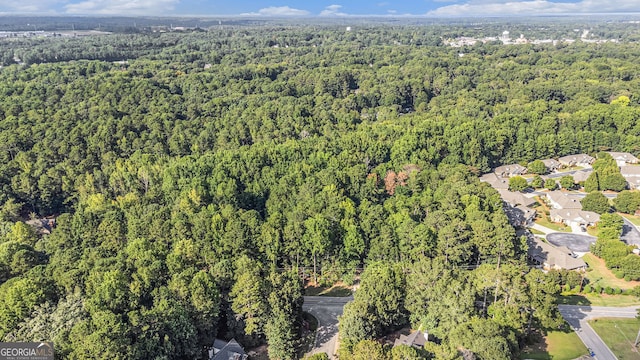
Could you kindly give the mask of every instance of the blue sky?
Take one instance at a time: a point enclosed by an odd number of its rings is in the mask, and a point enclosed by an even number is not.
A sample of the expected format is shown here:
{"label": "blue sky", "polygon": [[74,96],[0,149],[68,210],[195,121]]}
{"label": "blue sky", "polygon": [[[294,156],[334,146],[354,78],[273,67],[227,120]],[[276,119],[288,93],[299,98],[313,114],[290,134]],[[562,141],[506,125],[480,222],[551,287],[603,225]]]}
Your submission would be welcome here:
{"label": "blue sky", "polygon": [[165,16],[182,15],[240,15],[266,17],[273,16],[331,16],[335,17],[363,15],[413,15],[439,17],[464,16],[488,16],[568,14],[640,13],[640,0],[403,0],[399,1],[375,0],[371,1],[359,0],[309,0],[303,1],[297,0],[239,0],[235,1],[223,0],[0,0],[0,14],[6,15],[15,14],[101,15],[161,15]]}

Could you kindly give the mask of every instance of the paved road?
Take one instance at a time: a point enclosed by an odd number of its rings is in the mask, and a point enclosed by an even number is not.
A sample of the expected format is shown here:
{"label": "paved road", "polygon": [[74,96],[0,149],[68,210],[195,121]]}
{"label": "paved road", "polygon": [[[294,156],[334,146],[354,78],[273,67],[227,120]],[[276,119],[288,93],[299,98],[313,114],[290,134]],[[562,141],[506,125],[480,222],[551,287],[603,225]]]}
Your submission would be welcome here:
{"label": "paved road", "polygon": [[576,329],[576,333],[587,347],[592,349],[595,354],[595,359],[602,360],[616,360],[617,358],[606,345],[602,340],[588,324],[587,321],[591,319],[603,317],[630,318],[637,317],[637,307],[622,307],[624,308],[612,307],[580,306],[568,305],[559,305],[559,309],[562,315],[572,328]]}
{"label": "paved road", "polygon": [[557,247],[564,246],[568,247],[571,251],[581,253],[590,252],[590,245],[596,242],[596,238],[588,235],[584,235],[569,233],[557,232],[555,233],[551,233],[546,236],[547,241]]}
{"label": "paved road", "polygon": [[314,316],[318,321],[318,326],[314,348],[310,353],[313,354],[323,352],[327,353],[331,360],[336,352],[336,346],[338,334],[338,316],[342,314],[344,305],[353,299],[353,297],[335,297],[313,296],[304,296],[303,311],[307,312]]}
{"label": "paved road", "polygon": [[546,227],[538,224],[537,223],[533,223],[530,227],[544,233],[545,234],[549,234],[557,232],[557,231]]}
{"label": "paved road", "polygon": [[626,218],[622,217],[624,221],[623,229],[621,237],[621,240],[630,245],[636,245],[640,247],[640,232],[637,227]]}

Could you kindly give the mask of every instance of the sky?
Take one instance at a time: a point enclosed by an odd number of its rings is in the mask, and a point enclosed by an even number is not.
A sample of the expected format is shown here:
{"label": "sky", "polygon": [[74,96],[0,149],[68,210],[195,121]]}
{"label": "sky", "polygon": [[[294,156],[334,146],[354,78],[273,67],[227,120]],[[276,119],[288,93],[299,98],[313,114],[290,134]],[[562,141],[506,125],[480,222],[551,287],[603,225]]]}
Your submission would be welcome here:
{"label": "sky", "polygon": [[0,15],[23,14],[62,15],[78,15],[175,16],[238,15],[258,17],[340,17],[373,15],[378,16],[418,16],[441,17],[496,16],[518,16],[578,14],[640,13],[640,0],[394,0],[305,0],[238,0],[234,1],[224,0],[0,0]]}

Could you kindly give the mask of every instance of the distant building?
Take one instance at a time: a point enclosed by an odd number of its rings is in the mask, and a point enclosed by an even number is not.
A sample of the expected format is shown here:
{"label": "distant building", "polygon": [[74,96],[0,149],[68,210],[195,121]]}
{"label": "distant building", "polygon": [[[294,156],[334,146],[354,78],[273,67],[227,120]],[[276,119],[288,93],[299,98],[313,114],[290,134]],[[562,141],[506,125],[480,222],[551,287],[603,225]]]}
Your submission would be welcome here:
{"label": "distant building", "polygon": [[544,159],[540,161],[542,161],[549,172],[552,172],[556,170],[561,167],[562,164],[558,161],[550,158],[551,159]]}
{"label": "distant building", "polygon": [[562,165],[567,167],[576,166],[588,166],[592,164],[595,160],[594,158],[586,154],[576,154],[574,155],[570,155],[558,158],[558,160]]}
{"label": "distant building", "polygon": [[494,169],[494,173],[498,176],[503,177],[507,177],[518,176],[526,174],[527,170],[526,168],[521,165],[517,164],[511,164],[507,165],[503,165],[498,167]]}
{"label": "distant building", "polygon": [[219,339],[215,339],[213,347],[209,349],[209,360],[247,360],[249,355],[246,355],[244,350],[237,341],[233,339],[228,342]]}
{"label": "distant building", "polygon": [[500,39],[503,43],[507,43],[510,42],[509,31],[505,31],[507,30],[503,31],[502,36],[501,35]]}
{"label": "distant building", "polygon": [[640,189],[640,166],[621,166],[620,169],[622,176],[624,177],[628,184],[629,189]]}
{"label": "distant building", "polygon": [[639,161],[639,159],[633,155],[629,153],[625,152],[608,152],[609,156],[610,155],[615,159],[618,166],[624,166],[630,164],[637,164]]}
{"label": "distant building", "polygon": [[494,173],[487,173],[480,177],[480,181],[488,183],[490,186],[497,190],[505,190],[509,188],[509,185],[508,180],[498,176]]}

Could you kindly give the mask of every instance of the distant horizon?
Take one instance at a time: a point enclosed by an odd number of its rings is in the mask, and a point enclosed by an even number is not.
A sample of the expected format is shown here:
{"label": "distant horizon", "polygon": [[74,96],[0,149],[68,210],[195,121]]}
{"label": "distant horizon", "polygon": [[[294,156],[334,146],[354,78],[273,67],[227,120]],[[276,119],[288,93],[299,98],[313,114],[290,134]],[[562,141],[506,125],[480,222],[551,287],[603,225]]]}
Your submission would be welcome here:
{"label": "distant horizon", "polygon": [[160,17],[210,17],[307,18],[394,17],[405,18],[416,17],[425,18],[506,17],[570,16],[601,16],[640,15],[640,0],[621,0],[607,4],[596,0],[428,0],[397,3],[381,0],[370,2],[355,0],[345,2],[310,0],[301,5],[291,0],[287,3],[262,0],[251,0],[230,2],[199,0],[0,0],[0,16],[91,16]]}

